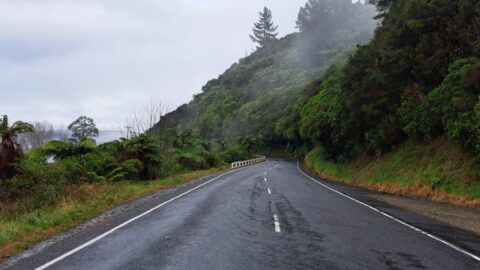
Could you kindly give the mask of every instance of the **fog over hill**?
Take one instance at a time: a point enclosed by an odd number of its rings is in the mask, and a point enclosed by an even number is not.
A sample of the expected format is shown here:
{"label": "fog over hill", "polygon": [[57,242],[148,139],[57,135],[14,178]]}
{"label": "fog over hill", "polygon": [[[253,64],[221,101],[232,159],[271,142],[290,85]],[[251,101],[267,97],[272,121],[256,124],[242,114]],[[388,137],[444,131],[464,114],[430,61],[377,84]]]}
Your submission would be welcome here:
{"label": "fog over hill", "polygon": [[2,112],[13,118],[28,121],[48,121],[57,126],[65,126],[81,115],[88,115],[95,120],[99,128],[113,130],[121,126],[126,113],[152,98],[161,100],[171,110],[190,100],[193,94],[200,92],[203,84],[220,73],[232,63],[254,48],[248,35],[260,9],[267,5],[273,10],[276,23],[280,24],[279,31],[282,35],[294,32],[296,13],[305,0],[251,0],[235,1],[211,0],[151,1],[110,0],[104,1],[89,0],[83,1],[63,0],[35,1],[20,0],[16,1],[0,1],[0,70],[0,100],[10,100],[2,105]]}

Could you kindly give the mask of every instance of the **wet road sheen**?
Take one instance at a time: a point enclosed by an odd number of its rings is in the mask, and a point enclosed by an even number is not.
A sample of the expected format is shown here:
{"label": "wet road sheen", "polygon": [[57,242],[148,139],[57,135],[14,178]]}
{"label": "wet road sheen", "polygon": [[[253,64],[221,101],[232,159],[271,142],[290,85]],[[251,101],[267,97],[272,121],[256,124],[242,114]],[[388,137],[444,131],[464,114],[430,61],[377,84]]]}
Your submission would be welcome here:
{"label": "wet road sheen", "polygon": [[[478,262],[439,242],[383,216],[376,212],[335,193],[310,180],[299,172],[295,163],[282,161],[269,161],[264,163],[230,173],[215,180],[182,197],[172,201],[48,267],[48,269],[242,269],[469,269],[480,269]],[[39,253],[37,259],[23,264],[14,265],[12,269],[34,269],[59,256]]]}

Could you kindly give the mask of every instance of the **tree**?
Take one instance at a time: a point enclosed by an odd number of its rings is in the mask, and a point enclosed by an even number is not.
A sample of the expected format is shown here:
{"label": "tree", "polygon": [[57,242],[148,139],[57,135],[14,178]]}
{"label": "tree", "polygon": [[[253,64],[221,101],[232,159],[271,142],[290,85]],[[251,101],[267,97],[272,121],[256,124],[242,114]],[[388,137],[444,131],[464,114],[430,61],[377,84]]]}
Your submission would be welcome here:
{"label": "tree", "polygon": [[296,27],[303,33],[307,32],[309,34],[319,34],[323,39],[328,38],[332,34],[341,30],[351,28],[353,25],[353,17],[354,13],[352,1],[350,0],[309,0],[304,7],[301,7],[298,16],[296,23]]}
{"label": "tree", "polygon": [[15,160],[15,158],[23,156],[23,152],[20,145],[17,141],[17,136],[22,133],[27,133],[36,131],[31,124],[20,121],[15,122],[12,126],[9,126],[8,116],[4,115],[0,123],[0,137],[2,138],[0,152],[0,179],[8,178],[13,176],[15,172],[14,167],[12,164]]}
{"label": "tree", "polygon": [[75,144],[72,144],[61,141],[56,140],[48,142],[43,148],[43,153],[47,156],[51,156],[57,160],[61,160],[70,157],[85,155],[85,154],[93,152],[96,148],[96,144],[91,140],[87,139],[79,142]]}
{"label": "tree", "polygon": [[264,7],[263,11],[258,13],[260,18],[258,22],[254,23],[253,35],[249,35],[253,42],[258,43],[262,47],[271,42],[277,40],[278,33],[276,32],[279,26],[275,26],[272,20],[272,12],[266,7]]}
{"label": "tree", "polygon": [[392,7],[396,4],[397,0],[368,0],[368,4],[369,3],[378,7],[377,8],[380,13],[377,17],[378,18],[382,18],[386,17],[386,16]]}
{"label": "tree", "polygon": [[93,119],[85,116],[81,116],[76,120],[68,126],[68,130],[72,132],[72,136],[71,141],[75,143],[88,139],[94,141],[93,137],[94,138],[99,136],[99,132],[95,124]]}
{"label": "tree", "polygon": [[339,45],[346,46],[368,42],[373,34],[373,29],[377,27],[377,22],[373,19],[377,13],[374,6],[366,4],[360,1],[355,3],[350,0],[308,0],[304,7],[301,7],[296,21],[296,27],[301,32],[297,37],[296,42],[297,50],[301,53],[301,66],[317,66],[322,65],[332,57],[328,51],[333,49],[337,50]]}
{"label": "tree", "polygon": [[139,161],[141,165],[140,176],[141,179],[153,179],[157,176],[157,172],[160,165],[160,154],[159,156],[160,146],[157,138],[147,134],[142,134],[128,140],[124,138],[111,143],[114,149],[114,153],[117,157],[117,162],[123,164],[129,161],[134,160]]}
{"label": "tree", "polygon": [[[127,138],[132,138],[144,133],[152,129],[162,118],[167,110],[165,106],[159,101],[157,102],[152,99],[151,98],[150,103],[146,103],[141,109],[134,108],[132,112],[126,117],[124,130],[122,130],[123,135]],[[160,132],[160,126],[156,131]]]}
{"label": "tree", "polygon": [[254,152],[258,152],[264,145],[263,139],[261,136],[257,136],[249,135],[248,136],[241,138],[240,137],[239,144],[243,147],[244,147],[248,154],[252,154]]}
{"label": "tree", "polygon": [[110,143],[113,147],[114,151],[114,154],[118,163],[122,163],[128,160],[133,159],[134,159],[139,152],[139,148],[138,145],[134,143],[134,138],[131,139],[121,138],[118,140],[114,141]]}
{"label": "tree", "polygon": [[35,122],[31,124],[33,124],[35,132],[31,133],[22,134],[18,136],[18,140],[22,145],[24,150],[27,151],[38,148],[44,146],[48,142],[52,140],[54,136],[54,130],[53,125],[47,122]]}
{"label": "tree", "polygon": [[300,32],[304,32],[307,31],[308,27],[309,24],[311,20],[311,16],[310,12],[311,6],[309,2],[308,1],[305,5],[305,7],[300,7],[299,13],[296,22],[296,28],[299,29]]}

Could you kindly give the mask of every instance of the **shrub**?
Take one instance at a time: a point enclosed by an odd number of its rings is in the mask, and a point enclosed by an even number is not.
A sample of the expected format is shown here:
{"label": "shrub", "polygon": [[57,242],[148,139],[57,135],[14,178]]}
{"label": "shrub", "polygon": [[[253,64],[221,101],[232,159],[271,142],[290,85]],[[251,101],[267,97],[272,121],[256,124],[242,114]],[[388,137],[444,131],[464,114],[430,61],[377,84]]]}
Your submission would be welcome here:
{"label": "shrub", "polygon": [[144,167],[141,161],[137,159],[132,159],[126,161],[119,165],[120,166],[119,168],[121,172],[123,172],[124,177],[128,179],[129,180],[136,180],[140,179],[141,173],[144,168]]}
{"label": "shrub", "polygon": [[206,160],[201,156],[193,153],[183,152],[179,152],[176,157],[176,161],[185,169],[190,170],[204,169],[208,168],[208,166]]}
{"label": "shrub", "polygon": [[[40,207],[54,203],[58,194],[66,185],[66,174],[63,167],[56,165],[50,165],[45,162],[40,162],[37,160],[29,158],[20,161],[17,165],[16,164],[18,173],[14,178],[0,182],[0,201],[5,202],[10,202],[30,197],[34,207]],[[29,207],[29,205],[24,205],[24,207]]]}
{"label": "shrub", "polygon": [[461,145],[467,150],[479,155],[480,153],[480,105],[478,97],[480,93],[478,86],[480,78],[472,79],[473,74],[480,72],[480,58],[468,58],[459,60],[453,63],[449,69],[449,73],[441,84],[436,88],[430,92],[413,114],[413,119],[405,128],[406,132],[417,137],[430,138],[434,138],[440,135],[444,132],[448,133],[449,138]]}
{"label": "shrub", "polygon": [[227,163],[230,163],[238,161],[245,160],[249,159],[251,157],[244,148],[239,145],[235,145],[235,146],[229,148],[225,151],[220,153],[219,155],[220,159]]}
{"label": "shrub", "polygon": [[36,189],[35,196],[35,206],[37,207],[41,207],[51,205],[56,202],[56,200],[58,196],[60,187],[55,185],[49,184],[47,185],[41,185]]}

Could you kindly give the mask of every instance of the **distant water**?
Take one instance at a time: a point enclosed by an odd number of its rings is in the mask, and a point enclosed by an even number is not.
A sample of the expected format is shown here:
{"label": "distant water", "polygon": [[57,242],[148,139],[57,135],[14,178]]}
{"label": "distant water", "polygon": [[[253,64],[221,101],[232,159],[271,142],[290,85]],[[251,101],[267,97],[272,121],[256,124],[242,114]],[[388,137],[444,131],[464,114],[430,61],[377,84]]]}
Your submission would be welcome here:
{"label": "distant water", "polygon": [[111,131],[104,130],[100,130],[99,133],[99,137],[96,138],[97,145],[98,144],[100,144],[118,139],[122,137],[122,133],[121,131],[117,131],[109,130]]}

